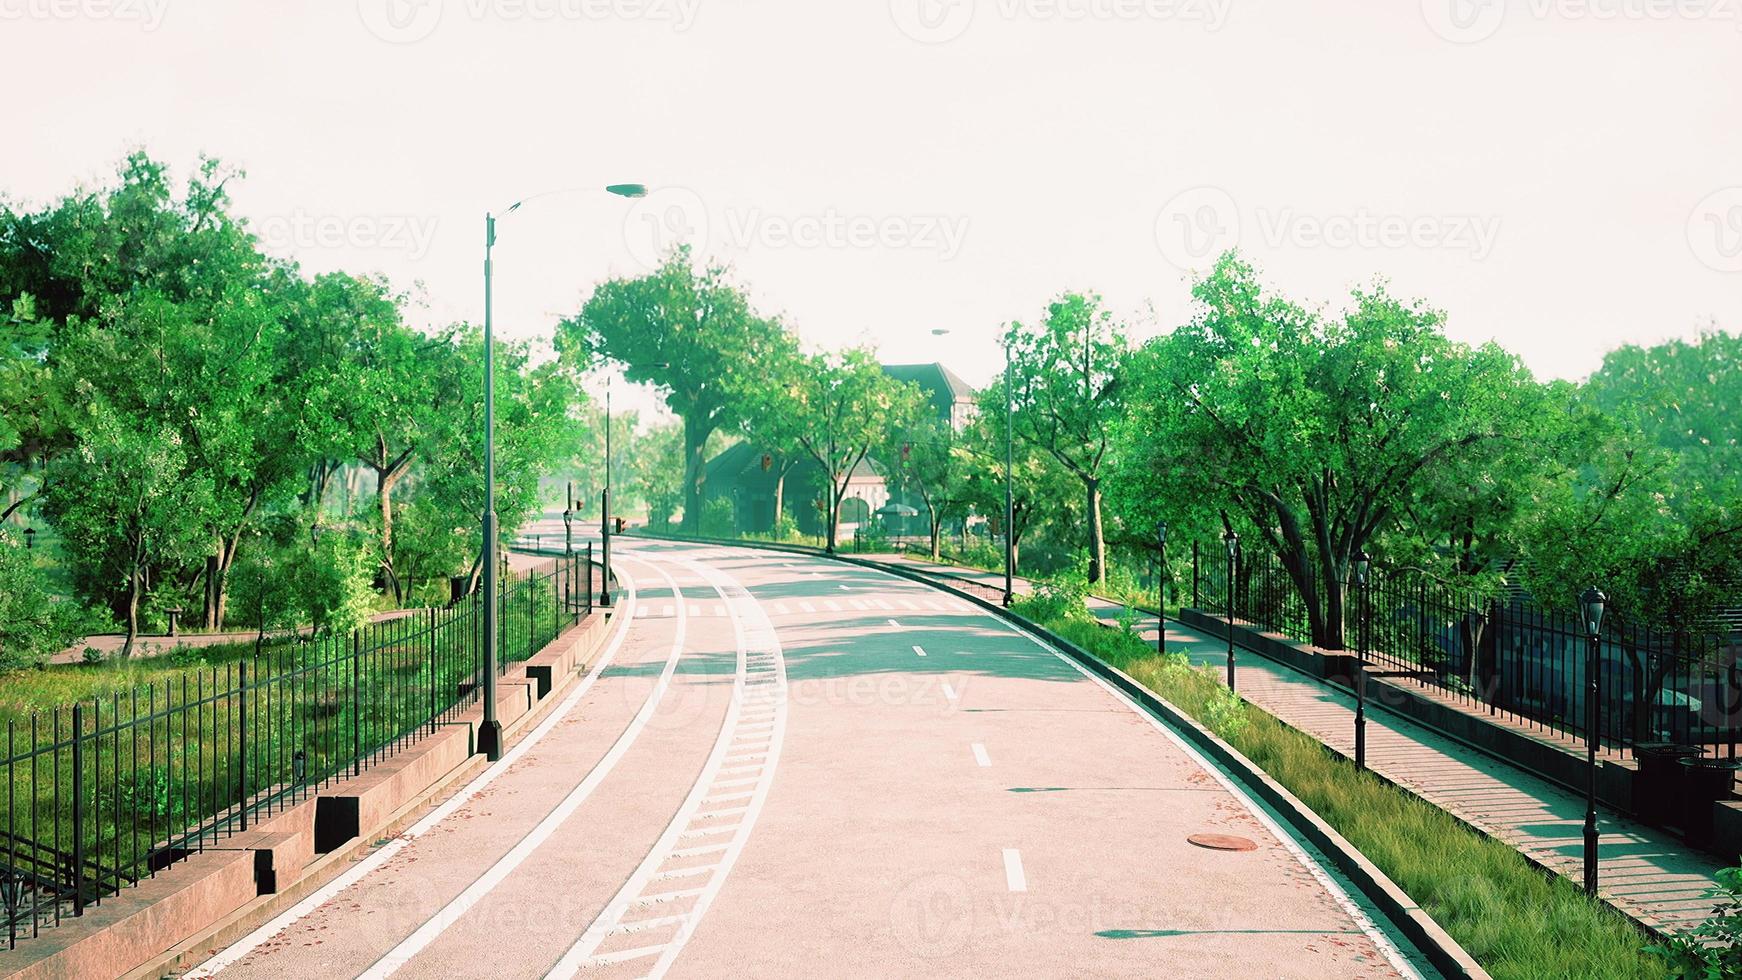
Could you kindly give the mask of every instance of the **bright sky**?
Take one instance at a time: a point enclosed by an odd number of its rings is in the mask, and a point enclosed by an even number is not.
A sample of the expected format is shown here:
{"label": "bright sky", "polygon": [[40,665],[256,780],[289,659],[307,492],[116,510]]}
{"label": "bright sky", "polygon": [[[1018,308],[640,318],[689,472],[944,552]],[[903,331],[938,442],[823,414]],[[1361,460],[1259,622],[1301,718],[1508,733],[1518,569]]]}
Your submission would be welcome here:
{"label": "bright sky", "polygon": [[[497,320],[506,335],[545,333],[603,275],[635,273],[677,234],[733,264],[766,310],[783,312],[814,346],[874,341],[886,361],[944,361],[976,383],[995,373],[998,324],[1035,315],[1062,289],[1097,289],[1146,336],[1186,319],[1188,271],[1236,241],[1275,284],[1301,299],[1333,303],[1376,274],[1448,310],[1456,337],[1501,340],[1544,376],[1581,377],[1612,347],[1742,323],[1742,0],[1414,0],[1340,5],[1283,0],[72,0],[0,0],[0,57],[10,93],[0,105],[0,192],[31,205],[110,174],[127,150],[141,145],[185,175],[202,151],[246,168],[237,205],[271,244],[315,272],[340,267],[423,284],[431,321],[480,317],[483,212],[547,190],[584,186],[587,192],[538,199],[500,225]],[[658,190],[640,203],[604,196],[598,185],[642,181]]]}

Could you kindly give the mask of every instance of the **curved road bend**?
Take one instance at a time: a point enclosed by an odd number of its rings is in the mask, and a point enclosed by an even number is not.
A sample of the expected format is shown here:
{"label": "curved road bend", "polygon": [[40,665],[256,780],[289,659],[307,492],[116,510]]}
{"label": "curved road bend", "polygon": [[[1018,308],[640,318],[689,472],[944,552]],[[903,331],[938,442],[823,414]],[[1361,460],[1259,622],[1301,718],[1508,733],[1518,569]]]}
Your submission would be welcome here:
{"label": "curved road bend", "polygon": [[[1131,703],[1024,633],[962,601],[895,576],[811,557],[634,539],[617,546],[624,612],[602,670],[487,774],[488,786],[460,793],[315,896],[194,972],[229,976],[588,977],[982,976],[1015,970],[1041,976],[1393,977],[1428,973],[1316,859],[1210,765]],[[1256,850],[1208,851],[1186,840],[1204,832],[1247,837]]]}

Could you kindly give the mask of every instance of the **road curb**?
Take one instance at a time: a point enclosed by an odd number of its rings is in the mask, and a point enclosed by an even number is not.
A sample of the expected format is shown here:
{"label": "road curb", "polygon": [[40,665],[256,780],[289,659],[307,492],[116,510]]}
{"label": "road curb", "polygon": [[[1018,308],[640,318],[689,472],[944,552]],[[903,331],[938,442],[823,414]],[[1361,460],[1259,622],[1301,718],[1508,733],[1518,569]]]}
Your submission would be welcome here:
{"label": "road curb", "polygon": [[1112,685],[1219,764],[1279,814],[1292,830],[1319,847],[1391,924],[1414,944],[1445,977],[1491,980],[1490,974],[1392,881],[1334,829],[1281,784],[1208,729],[1122,671],[1049,630],[993,602],[954,587],[924,573],[853,556],[833,555],[805,546],[709,539],[668,537],[638,532],[645,539],[809,555],[890,574],[957,596],[1036,635]]}

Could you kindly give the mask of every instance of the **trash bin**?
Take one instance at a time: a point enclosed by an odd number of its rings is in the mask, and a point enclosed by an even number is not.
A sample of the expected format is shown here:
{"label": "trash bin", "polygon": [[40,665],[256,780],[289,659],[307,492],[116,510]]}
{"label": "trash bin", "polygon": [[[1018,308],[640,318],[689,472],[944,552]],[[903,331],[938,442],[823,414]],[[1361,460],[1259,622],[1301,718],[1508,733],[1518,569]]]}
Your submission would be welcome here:
{"label": "trash bin", "polygon": [[1675,803],[1684,797],[1685,770],[1679,763],[1684,759],[1697,757],[1703,754],[1702,747],[1669,742],[1652,742],[1635,745],[1634,754],[1639,766],[1632,796],[1636,815],[1644,822],[1660,826],[1678,824],[1683,815]]}
{"label": "trash bin", "polygon": [[1733,794],[1737,770],[1742,770],[1742,762],[1701,757],[1680,759],[1684,781],[1682,798],[1685,807],[1682,823],[1682,830],[1696,843],[1710,843],[1713,833],[1712,803],[1730,798]]}

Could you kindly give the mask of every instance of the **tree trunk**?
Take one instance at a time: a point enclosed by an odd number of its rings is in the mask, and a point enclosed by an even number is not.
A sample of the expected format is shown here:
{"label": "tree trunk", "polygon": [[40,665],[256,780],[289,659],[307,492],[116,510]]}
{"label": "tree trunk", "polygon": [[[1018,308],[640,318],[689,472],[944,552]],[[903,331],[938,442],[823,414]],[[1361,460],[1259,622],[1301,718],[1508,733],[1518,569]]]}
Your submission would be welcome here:
{"label": "tree trunk", "polygon": [[1089,563],[1087,581],[1091,585],[1101,582],[1105,573],[1105,543],[1101,511],[1101,493],[1098,478],[1084,478],[1087,495],[1088,536]]}
{"label": "tree trunk", "polygon": [[930,559],[935,562],[941,559],[941,533],[942,523],[940,510],[928,500],[927,505],[930,518]]}
{"label": "tree trunk", "polygon": [[684,525],[688,533],[699,535],[702,506],[702,495],[706,479],[705,466],[705,445],[713,429],[708,424],[686,417],[684,421],[686,456],[685,462]]}
{"label": "tree trunk", "polygon": [[131,657],[136,638],[138,634],[140,597],[142,581],[141,571],[136,564],[129,574],[129,588],[126,613],[126,635],[121,653],[122,660]]}
{"label": "tree trunk", "polygon": [[219,569],[223,545],[221,539],[217,546],[220,553],[207,556],[205,564],[203,597],[204,601],[203,618],[203,628],[210,631],[219,630],[222,621],[219,612],[220,578]]}

